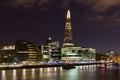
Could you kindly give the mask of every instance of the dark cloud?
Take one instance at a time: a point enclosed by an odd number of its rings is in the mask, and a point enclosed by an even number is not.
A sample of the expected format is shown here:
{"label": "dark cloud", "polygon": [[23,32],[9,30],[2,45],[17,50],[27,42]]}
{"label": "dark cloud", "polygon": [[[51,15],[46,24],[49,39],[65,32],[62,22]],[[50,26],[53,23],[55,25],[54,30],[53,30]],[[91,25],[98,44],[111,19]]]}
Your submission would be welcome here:
{"label": "dark cloud", "polygon": [[120,4],[120,0],[75,0],[76,2],[85,4],[86,5],[91,6],[94,11],[104,11],[113,6],[118,5]]}
{"label": "dark cloud", "polygon": [[34,4],[36,0],[6,0],[4,1],[0,1],[0,5],[4,7],[30,7]]}
{"label": "dark cloud", "polygon": [[39,5],[43,5],[50,2],[51,1],[53,0],[4,0],[6,1],[1,0],[0,3],[1,6],[10,7],[16,7],[14,8],[19,7],[31,7],[35,4],[37,3]]}
{"label": "dark cloud", "polygon": [[86,5],[90,5],[91,6],[93,10],[98,11],[103,11],[113,6],[120,4],[120,0],[73,0],[75,1],[71,0],[0,0],[0,5],[3,6],[20,7],[18,6],[25,7],[30,7],[37,3],[39,5],[43,5],[48,6],[50,4],[57,4],[55,3],[60,2],[60,4],[56,6],[68,7],[72,4],[69,3],[74,2],[76,2],[76,4],[73,4],[76,5],[77,3],[77,6],[79,2],[80,3],[79,6],[81,3],[82,3]]}
{"label": "dark cloud", "polygon": [[100,21],[109,23],[113,22],[111,23],[120,23],[120,18],[119,17],[115,17],[111,16],[113,17],[100,16],[95,16],[97,17],[89,17],[88,20],[93,21]]}
{"label": "dark cloud", "polygon": [[[87,16],[89,20],[93,20],[92,19],[94,20],[93,16],[94,18],[95,16],[95,20],[98,19],[96,20],[100,20],[104,19],[104,16],[114,17],[117,16],[117,18],[120,12],[118,11],[119,9],[120,7],[120,6],[118,6],[115,5],[119,5],[120,4],[120,0],[0,0],[0,6],[3,7],[8,7],[17,8],[21,7],[28,8],[35,6],[39,6],[38,9],[43,12],[45,11],[46,12],[47,10],[52,8],[52,9],[56,7],[59,8],[57,7],[62,8],[67,8],[71,7],[70,8],[74,7],[74,10],[78,11],[79,9],[80,13],[81,15],[82,13]],[[85,6],[83,7],[80,6]],[[115,8],[114,6],[115,6],[116,6]],[[119,8],[116,8],[118,7],[119,7]],[[104,13],[105,11],[105,15]],[[100,13],[101,12],[103,13]],[[117,20],[118,22],[118,19]]]}
{"label": "dark cloud", "polygon": [[61,7],[69,7],[69,4],[71,0],[63,0],[61,4]]}
{"label": "dark cloud", "polygon": [[93,9],[97,11],[104,11],[113,6],[120,4],[120,0],[99,0],[95,3],[97,4],[94,4]]}
{"label": "dark cloud", "polygon": [[93,17],[88,17],[88,20],[91,21],[99,21],[107,19],[106,18],[106,16],[97,16]]}

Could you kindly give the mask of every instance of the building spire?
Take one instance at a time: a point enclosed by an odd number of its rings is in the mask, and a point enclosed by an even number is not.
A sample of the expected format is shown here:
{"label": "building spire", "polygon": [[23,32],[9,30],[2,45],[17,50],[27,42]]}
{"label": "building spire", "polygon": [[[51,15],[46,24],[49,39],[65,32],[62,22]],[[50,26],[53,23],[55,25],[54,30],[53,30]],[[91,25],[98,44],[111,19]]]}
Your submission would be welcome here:
{"label": "building spire", "polygon": [[67,11],[66,19],[65,32],[64,41],[63,46],[73,46],[74,45],[73,42],[72,33],[71,20],[70,10]]}
{"label": "building spire", "polygon": [[71,18],[70,14],[70,10],[68,10],[67,13],[67,19],[70,19]]}

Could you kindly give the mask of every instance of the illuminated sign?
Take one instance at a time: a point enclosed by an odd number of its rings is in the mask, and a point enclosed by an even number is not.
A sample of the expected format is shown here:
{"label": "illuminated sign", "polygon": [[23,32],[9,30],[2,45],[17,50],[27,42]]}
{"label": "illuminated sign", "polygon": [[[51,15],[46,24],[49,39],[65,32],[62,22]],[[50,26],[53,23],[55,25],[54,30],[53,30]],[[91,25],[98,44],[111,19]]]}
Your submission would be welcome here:
{"label": "illuminated sign", "polygon": [[0,50],[14,50],[15,49],[15,45],[11,45],[9,46],[2,46],[4,47]]}

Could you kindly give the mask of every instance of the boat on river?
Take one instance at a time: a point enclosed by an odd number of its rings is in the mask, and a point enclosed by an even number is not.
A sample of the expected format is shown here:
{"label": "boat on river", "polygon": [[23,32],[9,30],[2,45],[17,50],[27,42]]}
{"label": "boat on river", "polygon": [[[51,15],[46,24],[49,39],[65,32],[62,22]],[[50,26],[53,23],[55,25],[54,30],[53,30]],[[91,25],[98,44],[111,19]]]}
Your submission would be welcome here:
{"label": "boat on river", "polygon": [[62,69],[75,69],[76,67],[75,66],[65,65],[67,66],[63,66]]}

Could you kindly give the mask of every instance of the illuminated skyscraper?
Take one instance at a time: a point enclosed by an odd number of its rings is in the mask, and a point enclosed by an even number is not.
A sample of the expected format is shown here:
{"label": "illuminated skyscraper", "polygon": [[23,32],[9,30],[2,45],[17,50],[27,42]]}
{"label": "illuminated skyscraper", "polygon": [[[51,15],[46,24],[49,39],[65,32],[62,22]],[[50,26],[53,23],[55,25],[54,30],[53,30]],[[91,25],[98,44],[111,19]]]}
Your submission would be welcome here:
{"label": "illuminated skyscraper", "polygon": [[74,44],[73,43],[72,30],[71,23],[71,19],[70,10],[67,11],[66,20],[65,31],[64,40],[63,47],[68,46],[73,46]]}
{"label": "illuminated skyscraper", "polygon": [[64,40],[63,47],[61,49],[61,60],[67,62],[72,62],[87,61],[95,61],[95,56],[96,50],[92,48],[83,47],[74,45],[73,40],[72,34],[71,19],[70,10],[68,10],[67,13],[66,18],[65,31]]}

